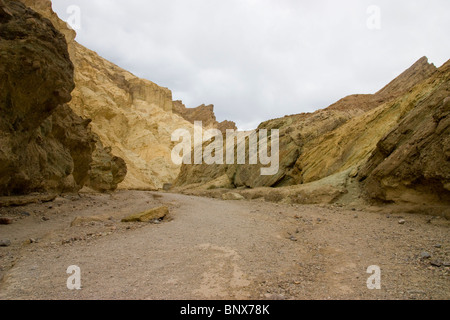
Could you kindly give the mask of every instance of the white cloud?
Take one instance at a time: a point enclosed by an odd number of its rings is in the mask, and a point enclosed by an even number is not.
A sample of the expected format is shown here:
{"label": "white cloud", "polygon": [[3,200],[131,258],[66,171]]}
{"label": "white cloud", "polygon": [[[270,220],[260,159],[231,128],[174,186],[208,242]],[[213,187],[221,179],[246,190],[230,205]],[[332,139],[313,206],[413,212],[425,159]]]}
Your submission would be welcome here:
{"label": "white cloud", "polygon": [[[190,108],[202,104],[215,104],[218,120],[235,120],[241,128],[249,128],[264,120],[323,108],[348,94],[376,92],[425,54],[438,66],[447,61],[450,50],[447,33],[450,28],[450,21],[447,16],[450,6],[449,0],[372,0],[317,1],[273,0],[80,0],[75,3],[81,8],[82,27],[76,40],[106,58],[141,77],[146,78],[171,89],[175,99],[182,99]],[[381,8],[381,30],[368,30],[367,25],[367,9],[372,4]],[[74,4],[74,0],[53,0],[53,8],[63,19],[67,19],[66,7]]]}

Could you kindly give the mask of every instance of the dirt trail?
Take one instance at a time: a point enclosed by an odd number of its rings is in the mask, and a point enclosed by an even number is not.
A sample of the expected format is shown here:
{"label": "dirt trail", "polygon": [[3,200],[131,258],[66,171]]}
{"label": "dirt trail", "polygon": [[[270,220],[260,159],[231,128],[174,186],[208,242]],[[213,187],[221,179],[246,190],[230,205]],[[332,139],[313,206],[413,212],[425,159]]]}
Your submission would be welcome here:
{"label": "dirt trail", "polygon": [[[0,240],[9,239],[12,244],[8,247],[0,247],[1,270],[0,299],[346,299],[450,299],[450,245],[449,220],[427,216],[351,210],[330,206],[301,206],[281,205],[256,201],[225,201],[172,194],[132,191],[123,191],[108,195],[85,195],[81,197],[59,198],[53,203],[33,204],[24,207],[0,209],[0,216],[14,218],[14,224],[0,226]],[[169,205],[172,220],[158,224],[120,222],[121,218],[163,204]],[[66,268],[74,264],[81,268],[82,290],[68,290]],[[371,264],[381,267],[381,290],[368,290],[366,283],[369,276],[366,271]],[[98,220],[70,227],[76,216],[97,216]],[[421,259],[423,252],[429,253],[431,258]],[[405,224],[399,224],[399,219],[405,219]]]}

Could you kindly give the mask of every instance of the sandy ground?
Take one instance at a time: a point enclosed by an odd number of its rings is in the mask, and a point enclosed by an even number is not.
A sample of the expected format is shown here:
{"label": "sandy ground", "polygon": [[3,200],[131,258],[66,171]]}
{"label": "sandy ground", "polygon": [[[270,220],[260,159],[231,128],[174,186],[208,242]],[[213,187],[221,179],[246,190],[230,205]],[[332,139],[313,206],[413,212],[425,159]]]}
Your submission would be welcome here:
{"label": "sandy ground", "polygon": [[[386,211],[349,209],[330,206],[301,206],[281,205],[259,201],[226,201],[172,194],[137,191],[120,191],[110,195],[96,195],[68,196],[51,202],[12,208],[0,208],[0,217],[9,217],[14,223],[0,226],[0,241],[8,239],[12,245],[0,248],[0,299],[249,299],[261,300],[318,299],[450,299],[450,222],[442,218],[422,215],[390,214]],[[160,205],[168,205],[171,212],[169,219],[160,223],[122,223],[123,217]],[[369,290],[366,283],[368,278],[367,267],[377,264],[381,269],[381,290]],[[69,275],[66,271],[70,265],[80,266],[82,290],[69,290],[66,285]],[[71,226],[72,221],[78,216],[89,217],[84,223]]]}

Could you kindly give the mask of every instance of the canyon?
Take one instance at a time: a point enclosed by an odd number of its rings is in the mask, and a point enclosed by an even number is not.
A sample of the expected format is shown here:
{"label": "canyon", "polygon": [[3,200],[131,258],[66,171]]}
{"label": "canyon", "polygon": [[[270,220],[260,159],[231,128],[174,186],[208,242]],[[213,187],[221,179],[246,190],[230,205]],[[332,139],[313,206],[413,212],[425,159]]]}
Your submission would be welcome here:
{"label": "canyon", "polygon": [[[266,140],[265,150],[280,161],[276,174],[261,175],[267,164],[254,164],[247,153],[245,165],[236,161],[209,163],[173,163],[171,154],[178,142],[172,139],[173,132],[180,130],[193,136],[211,128],[226,136],[227,130],[238,130],[234,121],[217,121],[212,104],[188,108],[180,101],[174,101],[171,90],[134,75],[78,43],[75,32],[56,15],[49,0],[0,0],[0,299],[265,299],[272,300],[305,299],[449,299],[450,136],[450,60],[437,68],[424,56],[377,93],[349,95],[324,109],[265,121],[252,134],[276,131],[280,134]],[[67,267],[77,262],[83,271],[82,290],[69,292],[65,286]],[[383,290],[367,291],[366,269],[375,263],[383,267]],[[141,214],[164,207],[164,216],[143,221]],[[212,139],[202,139],[192,150],[210,151]],[[248,141],[242,140],[233,146],[235,161],[239,150],[248,150]],[[199,120],[203,128],[194,127]]]}

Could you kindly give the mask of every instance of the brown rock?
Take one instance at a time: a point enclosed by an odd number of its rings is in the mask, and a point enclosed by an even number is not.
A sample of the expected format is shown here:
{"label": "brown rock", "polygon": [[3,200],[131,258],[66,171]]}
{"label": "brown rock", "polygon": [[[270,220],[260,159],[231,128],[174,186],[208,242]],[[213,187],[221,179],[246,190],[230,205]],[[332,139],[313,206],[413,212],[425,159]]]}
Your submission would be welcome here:
{"label": "brown rock", "polygon": [[[75,114],[70,107],[65,104],[71,100],[71,92],[74,88],[73,65],[70,59],[66,39],[63,34],[56,30],[51,22],[18,1],[7,0],[0,3],[3,12],[10,12],[0,26],[0,49],[2,56],[0,63],[0,139],[0,195],[19,194],[27,194],[33,192],[74,192],[79,190],[89,178],[96,137],[91,133],[90,120],[86,120]],[[43,10],[49,10],[52,17],[56,17],[49,1],[24,1]],[[59,23],[65,33],[67,37],[72,34],[65,24]],[[104,173],[106,177],[111,174],[111,170]]]}
{"label": "brown rock", "polygon": [[8,225],[13,223],[13,220],[9,218],[5,218],[4,217],[0,218],[0,225]]}
{"label": "brown rock", "polygon": [[240,200],[244,200],[245,198],[241,195],[238,193],[232,192],[228,192],[230,193],[223,194],[222,197],[223,200],[233,200],[235,201]]}
{"label": "brown rock", "polygon": [[160,220],[166,217],[169,213],[169,209],[165,206],[160,206],[162,207],[155,208],[138,214],[132,215],[126,218],[122,219],[122,222],[148,222],[156,220]]}
{"label": "brown rock", "polygon": [[[53,136],[54,121],[53,114],[71,99],[70,93],[74,87],[73,78],[73,66],[70,60],[64,36],[57,31],[50,22],[17,1],[6,0],[0,4],[4,11],[12,13],[0,23],[0,51],[2,55],[0,62],[0,136],[0,194],[17,194],[58,189],[75,190],[77,186],[73,176],[74,166],[69,150],[60,141],[61,136]],[[36,70],[37,64],[42,67]]]}
{"label": "brown rock", "polygon": [[22,206],[33,203],[49,202],[54,200],[57,196],[53,194],[37,194],[37,195],[15,196],[4,197],[0,197],[0,207],[5,207]]}

